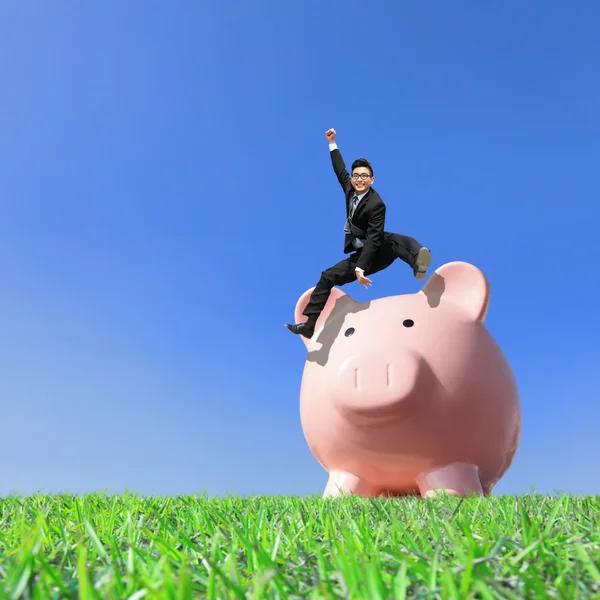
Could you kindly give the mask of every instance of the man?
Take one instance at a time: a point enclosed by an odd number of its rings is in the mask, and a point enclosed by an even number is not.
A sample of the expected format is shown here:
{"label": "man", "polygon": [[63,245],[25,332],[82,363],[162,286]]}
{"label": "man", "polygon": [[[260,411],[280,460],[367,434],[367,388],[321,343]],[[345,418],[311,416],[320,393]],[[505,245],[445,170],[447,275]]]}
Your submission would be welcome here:
{"label": "man", "polygon": [[411,266],[416,279],[423,279],[431,260],[430,251],[411,237],[384,231],[386,207],[380,196],[372,187],[374,181],[373,170],[369,162],[364,158],[356,159],[352,165],[352,177],[346,169],[344,161],[335,141],[336,131],[330,128],[325,134],[328,141],[333,168],[345,194],[347,219],[344,229],[345,233],[344,253],[352,255],[323,272],[302,315],[308,316],[307,321],[296,325],[286,324],[286,328],[296,334],[300,334],[310,339],[313,335],[316,322],[328,299],[333,286],[342,286],[356,279],[367,289],[371,284],[371,280],[366,276],[385,269],[399,258]]}

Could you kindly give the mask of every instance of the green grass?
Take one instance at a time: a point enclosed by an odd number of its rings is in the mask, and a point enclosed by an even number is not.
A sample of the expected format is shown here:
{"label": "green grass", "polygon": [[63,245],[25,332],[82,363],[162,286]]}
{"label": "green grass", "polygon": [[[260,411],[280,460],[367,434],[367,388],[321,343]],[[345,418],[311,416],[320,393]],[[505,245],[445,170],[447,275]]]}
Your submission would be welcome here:
{"label": "green grass", "polygon": [[143,497],[127,493],[123,495],[92,494],[88,495],[10,496],[0,501],[0,598],[164,599],[211,598],[359,598],[363,599],[416,598],[600,598],[600,497],[524,495],[518,497],[406,499],[258,497],[245,498],[173,497]]}

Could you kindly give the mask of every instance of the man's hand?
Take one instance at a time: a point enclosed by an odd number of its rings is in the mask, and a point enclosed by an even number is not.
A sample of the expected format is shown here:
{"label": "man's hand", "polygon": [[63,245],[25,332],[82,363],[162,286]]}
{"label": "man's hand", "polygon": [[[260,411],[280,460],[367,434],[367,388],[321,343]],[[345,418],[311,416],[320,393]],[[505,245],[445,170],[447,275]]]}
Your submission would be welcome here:
{"label": "man's hand", "polygon": [[325,135],[327,139],[330,144],[335,142],[335,139],[336,133],[335,129],[331,128],[325,134]]}
{"label": "man's hand", "polygon": [[372,283],[370,279],[364,276],[364,274],[360,271],[356,271],[355,270],[357,279],[365,289],[369,287]]}

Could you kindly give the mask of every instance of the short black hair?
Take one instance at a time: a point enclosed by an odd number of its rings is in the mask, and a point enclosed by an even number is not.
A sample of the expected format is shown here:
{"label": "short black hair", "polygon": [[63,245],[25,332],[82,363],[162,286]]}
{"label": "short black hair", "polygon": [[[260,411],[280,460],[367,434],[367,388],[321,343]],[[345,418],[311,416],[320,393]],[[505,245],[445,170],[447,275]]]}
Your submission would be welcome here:
{"label": "short black hair", "polygon": [[357,158],[353,163],[351,168],[353,173],[355,168],[360,167],[365,167],[369,169],[371,173],[371,177],[373,177],[373,170],[371,165],[367,159],[363,158]]}

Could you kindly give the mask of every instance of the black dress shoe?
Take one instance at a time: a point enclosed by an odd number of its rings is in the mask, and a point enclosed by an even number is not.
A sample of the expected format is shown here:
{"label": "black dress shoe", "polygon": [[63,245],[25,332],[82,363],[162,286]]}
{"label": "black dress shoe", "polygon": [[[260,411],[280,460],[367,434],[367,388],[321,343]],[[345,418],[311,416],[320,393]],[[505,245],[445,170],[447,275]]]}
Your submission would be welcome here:
{"label": "black dress shoe", "polygon": [[293,325],[289,324],[285,324],[285,327],[293,333],[302,335],[310,340],[314,332],[314,325],[306,322],[302,323]]}

